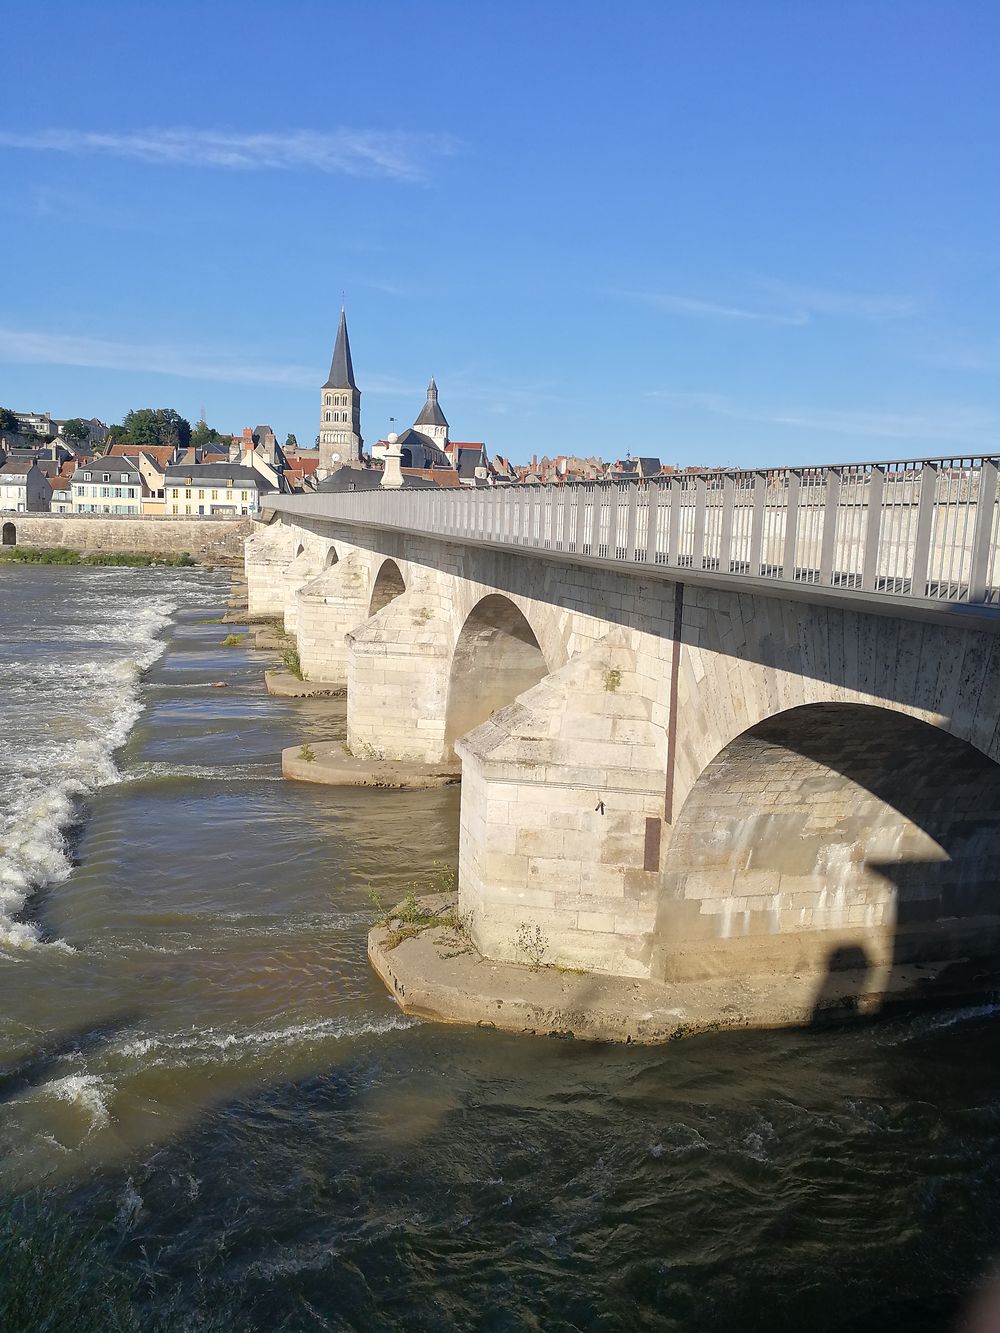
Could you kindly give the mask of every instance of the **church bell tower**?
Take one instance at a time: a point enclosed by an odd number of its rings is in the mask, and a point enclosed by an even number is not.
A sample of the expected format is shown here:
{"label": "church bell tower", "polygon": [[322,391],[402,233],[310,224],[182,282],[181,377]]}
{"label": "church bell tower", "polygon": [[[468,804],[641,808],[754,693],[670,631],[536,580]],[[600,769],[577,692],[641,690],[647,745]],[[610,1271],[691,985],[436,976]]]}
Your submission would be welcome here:
{"label": "church bell tower", "polygon": [[321,406],[318,475],[325,476],[342,464],[356,463],[360,460],[363,444],[360,428],[360,406],[361,394],[355,381],[345,312],[342,308],[329,376],[321,391]]}

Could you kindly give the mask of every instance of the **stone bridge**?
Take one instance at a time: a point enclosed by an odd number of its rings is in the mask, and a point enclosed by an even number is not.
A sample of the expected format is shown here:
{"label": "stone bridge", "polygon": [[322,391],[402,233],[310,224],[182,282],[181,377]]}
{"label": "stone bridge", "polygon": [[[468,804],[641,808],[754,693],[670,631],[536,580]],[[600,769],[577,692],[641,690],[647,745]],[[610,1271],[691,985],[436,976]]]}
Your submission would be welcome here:
{"label": "stone bridge", "polygon": [[1000,955],[1000,625],[996,464],[987,458],[765,472],[695,474],[653,484],[359,493],[277,499],[246,546],[250,612],[284,618],[307,677],[347,686],[348,743],[354,753],[425,763],[458,756],[462,771],[459,891],[477,946],[488,959],[516,961],[523,927],[542,933],[547,963],[658,984],[786,976],[822,980],[840,969],[864,973],[864,995],[889,995],[902,968]]}

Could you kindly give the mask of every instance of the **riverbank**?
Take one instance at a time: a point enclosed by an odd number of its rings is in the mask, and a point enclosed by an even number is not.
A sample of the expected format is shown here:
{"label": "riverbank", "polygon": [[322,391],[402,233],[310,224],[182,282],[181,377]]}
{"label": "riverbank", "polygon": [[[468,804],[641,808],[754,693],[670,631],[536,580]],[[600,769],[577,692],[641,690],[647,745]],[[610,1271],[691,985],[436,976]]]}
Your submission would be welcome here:
{"label": "riverbank", "polygon": [[93,552],[84,554],[65,548],[0,547],[0,562],[11,564],[52,565],[79,565],[125,567],[142,567],[157,566],[181,568],[194,566],[197,562],[186,552],[174,556],[144,552],[125,552],[111,553]]}

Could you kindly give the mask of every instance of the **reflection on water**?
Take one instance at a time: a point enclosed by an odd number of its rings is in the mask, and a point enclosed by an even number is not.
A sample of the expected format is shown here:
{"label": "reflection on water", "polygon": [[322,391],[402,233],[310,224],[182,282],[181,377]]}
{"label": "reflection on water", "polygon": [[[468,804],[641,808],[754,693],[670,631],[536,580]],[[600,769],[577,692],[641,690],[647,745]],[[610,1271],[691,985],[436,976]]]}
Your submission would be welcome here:
{"label": "reflection on water", "polygon": [[[226,600],[224,579],[197,571],[115,571],[0,568],[0,752],[8,933],[0,958],[0,1327],[281,1329],[942,1329],[997,1250],[1000,1212],[1000,1038],[991,1008],[828,1032],[709,1035],[657,1049],[615,1048],[413,1023],[400,1015],[364,961],[369,882],[384,893],[456,853],[458,792],[344,792],[281,781],[276,760],[283,745],[343,735],[343,703],[270,700],[260,687],[261,657],[221,646],[222,627],[204,624]],[[56,820],[24,814],[52,787],[67,798]],[[84,744],[95,767],[74,773]]]}

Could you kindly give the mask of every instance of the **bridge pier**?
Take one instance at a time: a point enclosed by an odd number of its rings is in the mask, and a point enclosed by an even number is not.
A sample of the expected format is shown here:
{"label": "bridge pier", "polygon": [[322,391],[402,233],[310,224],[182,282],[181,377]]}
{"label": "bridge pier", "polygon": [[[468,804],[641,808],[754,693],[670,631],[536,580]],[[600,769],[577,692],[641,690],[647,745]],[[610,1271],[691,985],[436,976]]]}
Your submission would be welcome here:
{"label": "bridge pier", "polygon": [[327,569],[316,578],[300,587],[294,595],[297,605],[297,644],[301,668],[306,678],[346,686],[348,676],[346,635],[368,619],[370,595],[368,566],[361,554],[354,550]]}
{"label": "bridge pier", "polygon": [[475,944],[486,957],[524,963],[530,946],[539,949],[545,962],[632,977],[648,976],[651,935],[657,912],[664,789],[665,733],[653,720],[655,701],[648,689],[653,678],[639,669],[658,665],[628,643],[628,633],[617,630],[596,648],[576,658],[461,739],[455,746],[463,765],[460,854],[460,908],[472,922]]}
{"label": "bridge pier", "polygon": [[441,614],[440,598],[432,590],[412,588],[396,596],[370,618],[346,635],[348,696],[347,735],[349,749],[356,756],[426,764],[440,764],[446,759],[445,732],[447,697],[453,635],[449,621]]}
{"label": "bridge pier", "polygon": [[275,617],[283,620],[285,608],[285,573],[293,557],[293,535],[286,526],[280,526],[261,529],[248,538],[245,545],[244,565],[247,581],[248,613],[251,618]]}

